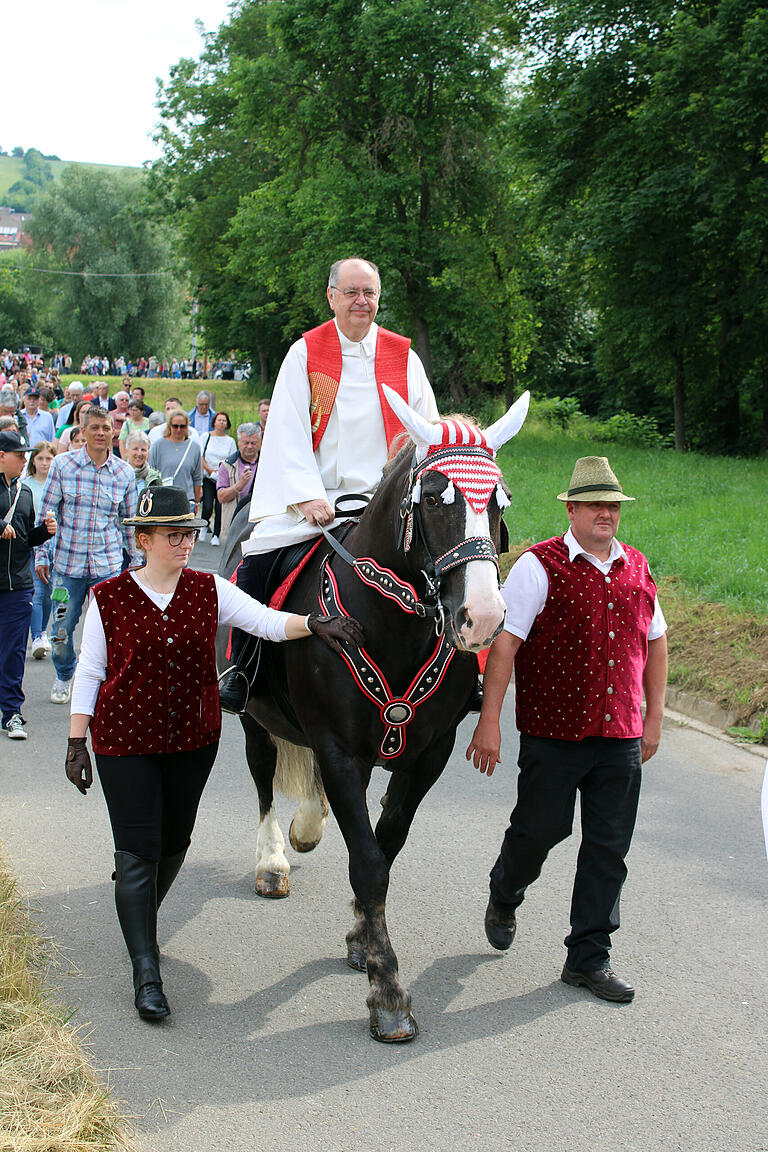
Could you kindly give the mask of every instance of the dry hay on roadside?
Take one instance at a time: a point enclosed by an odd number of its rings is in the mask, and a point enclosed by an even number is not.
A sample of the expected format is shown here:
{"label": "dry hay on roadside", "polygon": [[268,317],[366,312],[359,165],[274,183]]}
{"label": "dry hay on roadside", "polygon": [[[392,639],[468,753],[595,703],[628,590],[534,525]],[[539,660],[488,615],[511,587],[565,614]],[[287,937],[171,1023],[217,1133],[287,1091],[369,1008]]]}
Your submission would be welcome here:
{"label": "dry hay on roadside", "polygon": [[711,701],[737,716],[736,724],[753,724],[768,715],[768,620],[763,616],[739,612],[729,606],[700,600],[675,579],[660,580],[659,592],[669,625],[670,681]]}
{"label": "dry hay on roadside", "polygon": [[128,1148],[125,1122],[89,1063],[77,1031],[66,1022],[66,1016],[52,1000],[45,987],[45,978],[52,961],[50,950],[31,928],[26,903],[20,898],[16,885],[0,858],[0,1152],[102,1152]]}

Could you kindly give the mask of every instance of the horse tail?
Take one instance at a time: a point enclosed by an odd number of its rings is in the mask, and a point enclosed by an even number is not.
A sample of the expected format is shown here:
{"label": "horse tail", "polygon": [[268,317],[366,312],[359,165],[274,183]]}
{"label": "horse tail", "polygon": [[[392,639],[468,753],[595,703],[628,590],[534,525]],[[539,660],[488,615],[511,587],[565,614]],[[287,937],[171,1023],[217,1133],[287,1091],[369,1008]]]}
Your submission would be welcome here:
{"label": "horse tail", "polygon": [[312,750],[273,736],[272,738],[277,748],[277,761],[274,782],[276,787],[284,796],[297,801],[307,800],[325,796],[318,763]]}

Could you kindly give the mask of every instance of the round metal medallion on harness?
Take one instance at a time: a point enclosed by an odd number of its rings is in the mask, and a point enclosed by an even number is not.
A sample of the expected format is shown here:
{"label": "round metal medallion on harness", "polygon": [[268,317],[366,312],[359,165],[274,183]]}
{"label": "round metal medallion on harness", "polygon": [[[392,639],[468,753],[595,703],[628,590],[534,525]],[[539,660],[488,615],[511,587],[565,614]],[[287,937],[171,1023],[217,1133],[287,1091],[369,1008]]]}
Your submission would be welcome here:
{"label": "round metal medallion on harness", "polygon": [[382,711],[382,718],[387,725],[396,726],[401,726],[408,723],[412,718],[414,714],[414,708],[408,701],[402,700],[390,702]]}

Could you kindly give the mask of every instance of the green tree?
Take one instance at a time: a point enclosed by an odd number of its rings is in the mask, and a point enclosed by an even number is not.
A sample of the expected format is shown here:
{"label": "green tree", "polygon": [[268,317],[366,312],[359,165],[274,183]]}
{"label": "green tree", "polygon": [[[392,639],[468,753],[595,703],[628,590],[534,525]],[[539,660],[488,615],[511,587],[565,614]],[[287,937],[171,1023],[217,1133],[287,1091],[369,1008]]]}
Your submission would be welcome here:
{"label": "green tree", "polygon": [[29,286],[29,278],[26,273],[27,253],[23,250],[12,250],[0,254],[0,332],[3,345],[14,349],[26,343],[38,343],[43,341],[44,333],[38,322],[38,316],[34,298]]}
{"label": "green tree", "polygon": [[200,289],[201,315],[208,337],[219,344],[247,347],[272,370],[296,333],[326,317],[321,290],[329,264],[341,254],[357,252],[379,262],[384,281],[381,321],[411,335],[428,371],[457,404],[487,389],[511,393],[536,339],[536,323],[527,296],[529,271],[512,224],[515,208],[505,143],[509,68],[497,42],[494,7],[483,0],[459,0],[437,7],[422,0],[371,0],[363,6],[340,0],[248,0],[209,42],[200,62],[181,61],[161,95],[165,159],[155,170],[155,186],[175,206]]}
{"label": "green tree", "polygon": [[768,11],[751,0],[725,0],[719,4],[679,3],[592,4],[589,0],[577,0],[545,10],[519,13],[527,37],[536,42],[540,58],[517,122],[531,162],[538,172],[553,232],[567,248],[570,264],[580,279],[586,304],[595,312],[597,372],[621,404],[674,421],[676,444],[730,452],[749,449],[751,441],[741,433],[742,409],[750,402],[765,408],[766,251],[768,238]]}
{"label": "green tree", "polygon": [[186,299],[185,279],[173,255],[173,241],[168,227],[151,218],[143,175],[115,175],[79,167],[66,168],[62,182],[53,186],[38,199],[32,225],[33,251],[39,286],[39,308],[48,317],[55,345],[68,348],[76,358],[89,352],[135,356],[142,353],[164,354],[176,348],[185,328]]}
{"label": "green tree", "polygon": [[20,212],[31,212],[35,201],[40,191],[54,179],[50,166],[39,150],[31,148],[24,155],[24,175],[9,188],[7,196],[11,207]]}

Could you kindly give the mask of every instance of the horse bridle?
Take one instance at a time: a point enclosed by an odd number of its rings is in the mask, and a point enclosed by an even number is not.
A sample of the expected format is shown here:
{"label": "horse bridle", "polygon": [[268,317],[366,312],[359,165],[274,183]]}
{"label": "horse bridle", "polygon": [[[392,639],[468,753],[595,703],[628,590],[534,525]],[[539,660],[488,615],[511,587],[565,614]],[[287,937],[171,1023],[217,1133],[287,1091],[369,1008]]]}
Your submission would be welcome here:
{"label": "horse bridle", "polygon": [[[414,452],[406,492],[399,509],[401,523],[397,545],[406,555],[416,538],[428,559],[421,571],[426,583],[426,595],[421,600],[413,586],[379,565],[371,557],[355,557],[322,526],[318,525],[332,548],[356,573],[363,582],[397,604],[405,611],[423,618],[433,618],[436,636],[442,636],[445,625],[445,614],[440,595],[443,575],[474,560],[488,560],[494,563],[499,574],[498,555],[491,537],[478,536],[467,538],[435,559],[431,554],[422,525],[420,503],[414,500],[414,490],[422,473],[449,457],[456,457],[456,445],[434,452],[419,462]],[[334,510],[339,514],[358,518],[370,498],[357,494],[350,494],[336,499]],[[461,447],[461,455],[487,458],[488,452],[483,448]],[[363,507],[345,511],[344,506],[348,501],[363,501]]]}

